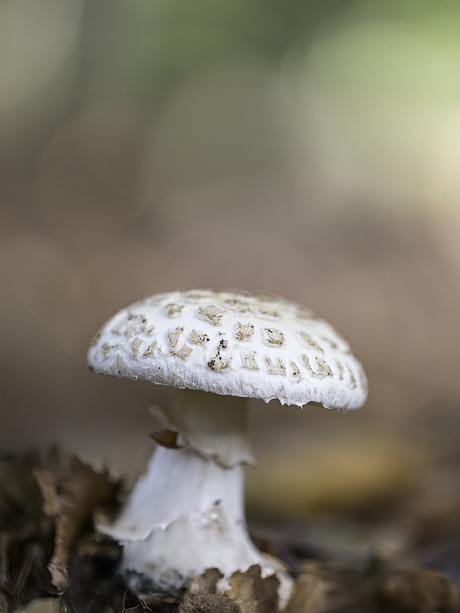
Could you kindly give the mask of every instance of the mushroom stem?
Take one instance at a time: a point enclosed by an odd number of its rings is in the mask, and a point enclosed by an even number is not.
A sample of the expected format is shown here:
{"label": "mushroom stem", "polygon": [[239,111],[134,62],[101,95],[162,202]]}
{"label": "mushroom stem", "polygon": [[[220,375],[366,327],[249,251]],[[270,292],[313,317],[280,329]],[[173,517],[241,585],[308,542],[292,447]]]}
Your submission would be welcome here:
{"label": "mushroom stem", "polygon": [[189,389],[181,389],[178,394],[175,402],[171,407],[161,408],[156,405],[152,408],[152,413],[156,417],[161,430],[172,430],[178,433],[176,441],[176,446],[190,448],[200,455],[212,459],[223,468],[230,468],[239,464],[255,465],[255,460],[251,448],[249,437],[248,408],[248,398],[221,395]]}
{"label": "mushroom stem", "polygon": [[[237,570],[245,570],[255,563],[268,567],[268,562],[252,543],[247,532],[244,516],[243,499],[244,467],[240,465],[226,469],[188,449],[172,450],[159,447],[155,452],[149,465],[148,471],[136,488],[135,495],[130,502],[140,503],[146,513],[141,532],[121,535],[124,539],[123,570],[132,589],[140,594],[155,591],[173,591],[184,585],[188,580],[203,573],[208,568],[217,568],[227,579]],[[146,523],[147,518],[150,524],[148,535]]]}
{"label": "mushroom stem", "polygon": [[[146,473],[138,480],[120,517],[112,526],[99,527],[101,531],[124,543],[122,569],[131,589],[140,594],[174,591],[209,568],[217,568],[224,576],[219,587],[224,590],[229,588],[228,580],[237,570],[244,571],[256,563],[261,566],[263,575],[274,574],[277,569],[253,544],[247,532],[244,514],[244,464],[252,459],[248,443],[246,401],[238,398],[220,396],[187,390],[181,393],[182,397],[172,410],[166,411],[168,427],[174,426],[179,431],[178,442],[184,442],[184,447],[173,449],[158,446],[149,462]],[[216,404],[222,401],[223,409]]]}

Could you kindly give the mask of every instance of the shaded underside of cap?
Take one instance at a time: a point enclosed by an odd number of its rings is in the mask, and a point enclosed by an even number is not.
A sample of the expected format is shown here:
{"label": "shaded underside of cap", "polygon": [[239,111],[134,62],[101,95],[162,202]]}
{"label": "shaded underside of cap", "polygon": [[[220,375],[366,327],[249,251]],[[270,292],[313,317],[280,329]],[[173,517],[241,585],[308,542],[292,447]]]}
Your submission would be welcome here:
{"label": "shaded underside of cap", "polygon": [[144,299],[119,312],[104,325],[94,339],[88,352],[88,364],[93,372],[131,379],[139,379],[180,388],[188,388],[220,394],[263,399],[267,402],[276,398],[282,403],[301,406],[310,402],[318,402],[329,408],[344,410],[358,408],[367,399],[367,381],[362,367],[343,338],[328,324],[300,305],[268,295],[243,292],[202,290],[176,290]]}

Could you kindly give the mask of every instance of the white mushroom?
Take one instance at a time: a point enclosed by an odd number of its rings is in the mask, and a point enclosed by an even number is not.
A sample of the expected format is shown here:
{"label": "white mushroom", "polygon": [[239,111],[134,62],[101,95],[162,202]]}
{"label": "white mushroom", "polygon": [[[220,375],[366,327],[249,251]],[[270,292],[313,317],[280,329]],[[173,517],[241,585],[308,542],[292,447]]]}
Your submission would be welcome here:
{"label": "white mushroom", "polygon": [[157,446],[144,475],[138,481],[118,520],[112,525],[104,528],[105,532],[124,543],[123,570],[131,588],[138,593],[175,590],[209,568],[218,568],[224,577],[219,586],[225,590],[233,573],[259,563],[265,576],[276,572],[280,582],[280,602],[286,601],[291,586],[287,575],[255,548],[246,530],[243,495],[244,464],[254,464],[248,437],[246,398],[277,399],[283,404],[302,406],[312,401],[322,403],[325,407],[344,410],[358,408],[366,401],[367,381],[362,368],[347,344],[331,326],[298,304],[267,295],[228,291],[188,290],[164,293],[142,300],[121,311],[106,323],[94,339],[88,353],[88,362],[92,372],[149,381],[182,389],[175,405],[168,409],[154,409],[161,425],[157,440],[167,446]]}

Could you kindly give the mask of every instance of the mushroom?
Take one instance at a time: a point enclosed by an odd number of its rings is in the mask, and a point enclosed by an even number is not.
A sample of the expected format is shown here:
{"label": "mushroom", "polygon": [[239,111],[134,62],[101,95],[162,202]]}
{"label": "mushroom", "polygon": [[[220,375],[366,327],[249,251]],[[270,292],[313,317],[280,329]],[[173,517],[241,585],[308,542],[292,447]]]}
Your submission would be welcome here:
{"label": "mushroom", "polygon": [[122,571],[132,589],[139,594],[174,591],[209,568],[217,568],[223,576],[219,584],[221,591],[229,588],[228,580],[234,573],[258,564],[265,576],[276,573],[280,581],[279,600],[286,603],[290,588],[290,579],[277,563],[263,555],[253,544],[246,529],[243,494],[244,466],[254,464],[248,436],[247,398],[260,398],[267,402],[276,398],[283,404],[302,406],[310,402],[322,403],[326,408],[345,410],[358,408],[366,401],[367,381],[361,365],[344,339],[328,324],[301,305],[269,295],[239,291],[181,290],[154,295],[123,309],[107,322],[92,341],[88,354],[88,363],[92,372],[172,386],[180,389],[176,402],[169,408],[153,408],[159,425],[155,435],[158,444],[145,472],[137,482],[118,519],[102,530],[124,544]]}

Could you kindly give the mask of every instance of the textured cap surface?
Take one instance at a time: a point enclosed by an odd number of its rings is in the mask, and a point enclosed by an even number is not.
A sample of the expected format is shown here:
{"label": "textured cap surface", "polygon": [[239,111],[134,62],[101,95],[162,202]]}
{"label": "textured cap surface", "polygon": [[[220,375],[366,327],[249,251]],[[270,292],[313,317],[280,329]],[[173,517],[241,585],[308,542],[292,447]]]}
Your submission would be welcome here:
{"label": "textured cap surface", "polygon": [[88,364],[93,372],[126,378],[147,380],[154,383],[213,392],[218,394],[258,398],[268,401],[277,397],[282,404],[303,405],[311,401],[319,402],[328,408],[351,409],[360,407],[367,399],[367,381],[361,365],[344,339],[328,324],[301,305],[268,295],[229,291],[193,290],[179,290],[152,296],[123,309],[107,322],[92,341],[88,354]]}

